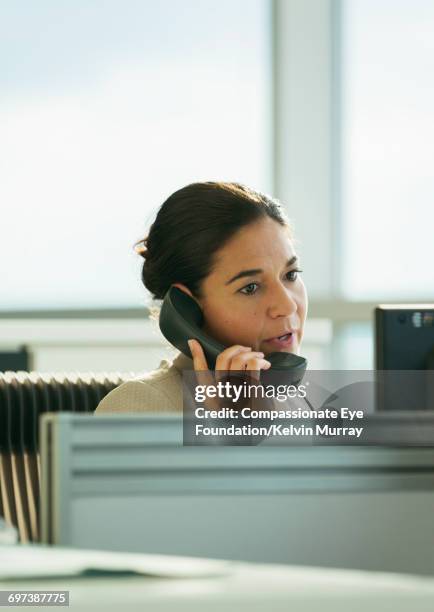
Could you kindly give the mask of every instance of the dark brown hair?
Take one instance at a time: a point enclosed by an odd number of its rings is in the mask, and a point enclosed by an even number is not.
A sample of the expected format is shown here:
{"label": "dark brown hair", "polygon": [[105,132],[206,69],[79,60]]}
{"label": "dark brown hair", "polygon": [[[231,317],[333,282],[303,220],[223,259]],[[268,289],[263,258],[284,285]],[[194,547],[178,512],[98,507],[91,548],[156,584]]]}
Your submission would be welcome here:
{"label": "dark brown hair", "polygon": [[161,206],[147,236],[136,244],[136,251],[145,259],[142,270],[142,282],[155,299],[162,299],[173,283],[180,282],[187,286],[195,297],[201,297],[201,284],[211,271],[215,254],[243,227],[268,216],[280,224],[290,227],[290,223],[278,201],[268,196],[237,183],[211,182],[192,183],[173,193]]}

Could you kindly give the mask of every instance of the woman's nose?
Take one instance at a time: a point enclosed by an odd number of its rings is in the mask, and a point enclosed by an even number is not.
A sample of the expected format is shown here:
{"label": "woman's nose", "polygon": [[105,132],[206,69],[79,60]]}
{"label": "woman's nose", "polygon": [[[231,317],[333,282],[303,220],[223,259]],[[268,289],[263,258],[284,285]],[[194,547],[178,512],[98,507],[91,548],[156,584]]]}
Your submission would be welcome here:
{"label": "woman's nose", "polygon": [[282,286],[274,291],[273,298],[271,304],[269,308],[269,315],[274,318],[284,316],[288,317],[292,314],[297,311],[297,303],[293,294],[291,290],[286,287]]}

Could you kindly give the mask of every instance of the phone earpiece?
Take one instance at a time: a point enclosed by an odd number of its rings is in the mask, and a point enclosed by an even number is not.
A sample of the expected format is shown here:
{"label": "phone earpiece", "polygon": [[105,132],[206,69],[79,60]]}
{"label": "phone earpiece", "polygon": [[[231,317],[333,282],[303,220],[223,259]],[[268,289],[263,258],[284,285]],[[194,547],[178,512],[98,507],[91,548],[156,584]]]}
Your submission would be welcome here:
{"label": "phone earpiece", "polygon": [[225,349],[224,345],[220,344],[204,332],[202,328],[203,322],[203,314],[201,308],[194,299],[177,287],[171,287],[164,298],[159,317],[159,323],[160,329],[166,339],[188,357],[192,357],[188,344],[188,339],[193,338],[199,341],[203,349],[210,369],[214,369],[217,356]]}

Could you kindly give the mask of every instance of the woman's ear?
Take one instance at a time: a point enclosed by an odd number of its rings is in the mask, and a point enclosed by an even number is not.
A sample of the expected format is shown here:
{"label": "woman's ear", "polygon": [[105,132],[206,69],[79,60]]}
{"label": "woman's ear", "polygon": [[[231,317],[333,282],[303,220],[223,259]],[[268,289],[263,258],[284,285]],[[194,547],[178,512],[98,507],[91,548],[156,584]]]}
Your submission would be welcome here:
{"label": "woman's ear", "polygon": [[191,290],[183,284],[178,282],[170,285],[176,287],[191,297],[198,305],[202,310],[202,306],[201,299],[196,297],[192,294]]}
{"label": "woman's ear", "polygon": [[188,295],[194,299],[195,299],[191,292],[184,284],[180,283],[173,283],[172,287],[173,286],[174,286],[178,288]]}

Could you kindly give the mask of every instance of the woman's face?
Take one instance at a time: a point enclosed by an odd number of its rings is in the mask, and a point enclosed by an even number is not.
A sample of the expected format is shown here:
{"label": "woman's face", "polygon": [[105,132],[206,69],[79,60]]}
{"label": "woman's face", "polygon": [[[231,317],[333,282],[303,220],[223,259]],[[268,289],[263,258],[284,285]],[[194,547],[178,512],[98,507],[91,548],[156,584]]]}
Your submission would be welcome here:
{"label": "woman's face", "polygon": [[214,268],[202,283],[202,297],[198,301],[204,313],[204,331],[226,346],[239,344],[267,354],[278,350],[299,354],[307,311],[307,296],[305,287],[298,272],[298,262],[290,237],[288,228],[267,217],[240,230],[216,255]]}

